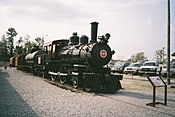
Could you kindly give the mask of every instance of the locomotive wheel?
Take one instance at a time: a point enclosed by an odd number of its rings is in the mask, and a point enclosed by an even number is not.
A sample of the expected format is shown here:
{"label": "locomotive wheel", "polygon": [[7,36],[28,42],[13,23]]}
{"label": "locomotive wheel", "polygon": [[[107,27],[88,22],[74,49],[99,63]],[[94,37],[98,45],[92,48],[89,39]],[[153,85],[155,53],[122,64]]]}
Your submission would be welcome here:
{"label": "locomotive wheel", "polygon": [[[63,75],[59,75],[59,80],[61,84],[64,84],[66,81],[66,77],[68,76]],[[60,73],[67,74],[67,71],[65,66],[63,64],[60,68]]]}
{"label": "locomotive wheel", "polygon": [[74,79],[73,80],[72,83],[73,81],[73,86],[74,88],[78,88],[78,78]]}
{"label": "locomotive wheel", "polygon": [[55,75],[51,75],[50,77],[51,81],[55,81],[57,78],[57,76]]}
{"label": "locomotive wheel", "polygon": [[91,91],[91,84],[89,80],[87,78],[84,83],[84,91],[89,92]]}

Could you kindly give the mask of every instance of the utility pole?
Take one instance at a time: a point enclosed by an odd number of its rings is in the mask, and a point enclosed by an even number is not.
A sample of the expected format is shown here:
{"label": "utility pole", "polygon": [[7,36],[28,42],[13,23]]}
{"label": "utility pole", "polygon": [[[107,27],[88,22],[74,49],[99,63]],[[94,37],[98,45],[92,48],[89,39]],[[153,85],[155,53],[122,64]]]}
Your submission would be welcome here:
{"label": "utility pole", "polygon": [[167,84],[170,84],[170,0],[168,0],[168,20],[167,33]]}

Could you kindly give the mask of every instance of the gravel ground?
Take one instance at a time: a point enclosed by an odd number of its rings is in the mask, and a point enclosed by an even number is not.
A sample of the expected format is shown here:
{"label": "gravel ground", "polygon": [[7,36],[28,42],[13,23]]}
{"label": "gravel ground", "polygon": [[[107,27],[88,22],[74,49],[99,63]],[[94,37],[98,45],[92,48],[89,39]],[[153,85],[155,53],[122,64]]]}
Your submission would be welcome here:
{"label": "gravel ground", "polygon": [[[156,107],[146,106],[146,103],[150,103],[152,100],[152,90],[143,90],[139,87],[140,91],[136,88],[129,88],[134,82],[130,83],[129,80],[133,80],[128,78],[127,78],[122,81],[123,89],[119,91],[115,94],[99,94],[80,92],[82,93],[73,92],[58,87],[50,84],[43,79],[24,72],[13,69],[5,70],[1,70],[0,73],[0,116],[17,117],[27,116],[34,117],[39,117],[37,116],[46,117],[132,117],[130,116],[139,117],[148,117],[146,116],[153,117],[175,117],[175,93],[168,93],[168,106],[160,105],[156,105]],[[163,94],[159,92],[156,96],[157,101],[163,102]],[[137,80],[141,82],[143,80]]]}

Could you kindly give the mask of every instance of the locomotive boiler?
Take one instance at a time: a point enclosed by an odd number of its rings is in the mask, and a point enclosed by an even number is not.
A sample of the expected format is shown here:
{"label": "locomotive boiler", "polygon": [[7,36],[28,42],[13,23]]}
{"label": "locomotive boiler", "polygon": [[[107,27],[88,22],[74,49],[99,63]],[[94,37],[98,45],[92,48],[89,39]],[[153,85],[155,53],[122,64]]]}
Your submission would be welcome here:
{"label": "locomotive boiler", "polygon": [[106,92],[110,93],[114,93],[122,87],[119,80],[123,79],[121,75],[117,75],[111,74],[111,72],[110,68],[109,68],[104,65],[107,65],[111,59],[114,53],[111,49],[108,44],[107,44],[111,34],[107,33],[106,35],[100,36],[98,37],[99,41],[97,41],[98,22],[92,22],[91,25],[91,40],[89,41],[87,36],[84,35],[79,38],[76,32],[72,34],[74,35],[70,37],[70,40],[64,39],[54,41],[45,45],[45,50],[48,56],[48,58],[46,62],[46,72],[52,81],[58,80],[63,84],[67,82],[72,83],[75,88],[80,87],[78,86],[83,87],[85,91]]}

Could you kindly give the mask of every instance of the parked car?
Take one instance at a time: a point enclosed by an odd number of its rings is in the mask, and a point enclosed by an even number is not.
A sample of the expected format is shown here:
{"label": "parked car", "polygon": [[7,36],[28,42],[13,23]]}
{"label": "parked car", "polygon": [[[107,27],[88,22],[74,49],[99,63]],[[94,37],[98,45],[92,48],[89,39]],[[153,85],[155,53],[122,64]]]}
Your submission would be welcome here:
{"label": "parked car", "polygon": [[139,69],[139,74],[142,75],[157,75],[161,73],[162,66],[161,66],[155,61],[146,61],[145,63],[144,61],[143,67],[142,65]]}
{"label": "parked car", "polygon": [[[175,78],[175,61],[174,63],[170,63],[170,77],[171,77]],[[165,64],[162,68],[162,73],[161,73],[163,77],[167,77],[167,68]]]}
{"label": "parked car", "polygon": [[139,63],[131,63],[129,66],[125,67],[124,72],[126,74],[130,73],[133,74],[138,74],[139,72],[139,68],[143,65]]}
{"label": "parked car", "polygon": [[131,64],[128,62],[123,62],[119,61],[121,62],[116,62],[112,68],[111,69],[112,72],[115,73],[123,73],[125,67],[129,66]]}

